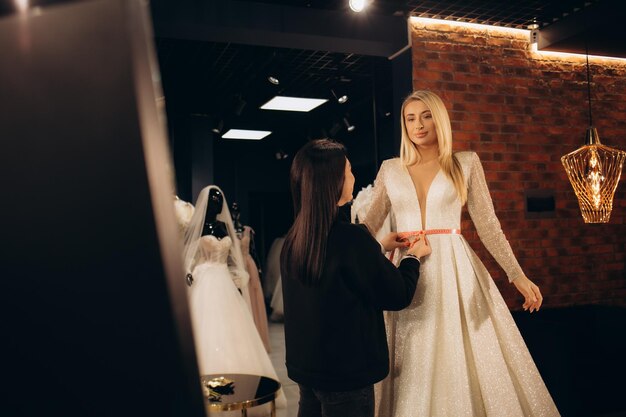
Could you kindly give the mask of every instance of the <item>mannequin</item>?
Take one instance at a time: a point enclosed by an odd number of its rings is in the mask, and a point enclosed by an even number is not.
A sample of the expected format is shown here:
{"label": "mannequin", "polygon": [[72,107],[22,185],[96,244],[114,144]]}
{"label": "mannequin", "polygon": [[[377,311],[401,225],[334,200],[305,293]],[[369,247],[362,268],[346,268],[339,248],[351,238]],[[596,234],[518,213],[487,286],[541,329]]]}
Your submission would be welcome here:
{"label": "mannequin", "polygon": [[[223,193],[217,188],[211,188],[209,191],[205,218],[202,231],[202,236],[212,235],[219,239],[221,239],[228,236],[228,231],[224,222],[217,220],[217,216],[223,211],[225,203]],[[252,304],[247,284],[243,285],[237,284],[239,291],[243,297],[250,312],[252,312]],[[188,285],[193,284],[193,276],[186,276]],[[232,213],[231,218],[235,217]]]}
{"label": "mannequin", "polygon": [[[247,300],[249,275],[246,269],[246,261],[241,251],[240,243],[234,228],[226,196],[217,186],[212,185],[204,188],[200,193],[195,205],[196,210],[185,235],[184,260],[185,270],[193,276],[193,282],[188,291],[190,313],[200,375],[228,373],[239,373],[265,376],[279,380],[254,323]],[[286,401],[282,390],[277,402],[277,407],[286,407]],[[270,414],[264,405],[259,407],[259,413]],[[252,411],[247,415],[253,416]]]}
{"label": "mannequin", "polygon": [[[203,236],[210,235],[214,236],[220,240],[229,235],[225,224],[221,221],[217,220],[217,215],[222,211],[224,203],[224,198],[222,193],[218,188],[213,188],[209,190],[205,219],[201,235]],[[194,279],[191,273],[187,272],[185,279],[188,286],[192,286]]]}
{"label": "mannequin", "polygon": [[202,236],[208,235],[212,235],[219,239],[221,239],[228,235],[227,229],[225,224],[217,219],[217,215],[223,210],[224,198],[222,193],[218,188],[214,188],[209,191],[208,201],[204,225],[202,232]]}

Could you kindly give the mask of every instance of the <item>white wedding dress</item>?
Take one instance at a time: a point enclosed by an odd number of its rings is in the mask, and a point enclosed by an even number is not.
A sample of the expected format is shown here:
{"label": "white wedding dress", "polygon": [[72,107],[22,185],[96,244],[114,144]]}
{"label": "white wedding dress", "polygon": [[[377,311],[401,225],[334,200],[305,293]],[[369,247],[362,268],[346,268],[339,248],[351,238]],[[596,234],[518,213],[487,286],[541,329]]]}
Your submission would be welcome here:
{"label": "white wedding dress", "polygon": [[[211,374],[232,373],[251,374],[269,377],[278,381],[277,375],[257,330],[248,306],[234,283],[227,264],[227,259],[232,242],[229,236],[219,239],[212,235],[200,236],[201,259],[192,271],[193,283],[189,290],[189,300],[197,358],[201,375]],[[286,400],[281,392],[275,404],[280,408],[286,406]]]}
{"label": "white wedding dress", "polygon": [[[510,313],[490,274],[461,234],[435,234],[427,236],[433,252],[422,263],[417,289],[412,304],[403,311],[386,313],[386,318],[391,364],[389,376],[377,386],[378,417],[460,416],[559,416],[558,411],[533,361]],[[455,154],[462,167],[468,193],[468,209],[481,240],[512,281],[523,274],[496,218],[480,161],[474,151]],[[365,220],[374,233],[379,229],[388,213],[393,210],[398,232],[422,230],[421,212],[412,179],[398,158],[383,162],[375,183],[372,203]],[[460,229],[462,207],[452,182],[440,171],[435,177],[426,196],[425,229]]]}

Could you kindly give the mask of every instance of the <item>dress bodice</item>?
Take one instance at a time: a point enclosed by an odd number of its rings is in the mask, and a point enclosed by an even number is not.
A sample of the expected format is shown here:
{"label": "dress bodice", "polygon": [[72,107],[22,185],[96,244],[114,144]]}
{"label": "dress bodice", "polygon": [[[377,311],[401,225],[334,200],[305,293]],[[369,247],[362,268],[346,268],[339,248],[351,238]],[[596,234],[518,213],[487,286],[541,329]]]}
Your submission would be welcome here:
{"label": "dress bodice", "polygon": [[232,244],[231,238],[227,236],[221,239],[219,239],[211,234],[200,237],[199,248],[202,254],[202,258],[204,262],[213,263],[226,264],[227,262],[229,251]]}
{"label": "dress bodice", "polygon": [[[372,225],[371,221],[379,219],[393,208],[398,231],[413,231],[422,229],[422,212],[413,181],[407,169],[402,164],[399,158],[384,161],[377,178],[373,201],[367,216],[368,224]],[[456,229],[460,228],[462,204],[453,183],[440,169],[433,179],[425,199],[425,229]],[[457,154],[463,173],[466,187],[471,176],[472,153],[464,152]],[[381,191],[384,195],[381,199]]]}
{"label": "dress bodice", "polygon": [[[425,229],[456,229],[460,227],[462,205],[453,183],[440,169],[433,179],[425,199]],[[392,171],[397,172],[386,182],[388,195],[394,210],[399,231],[407,231],[422,230],[422,212],[413,181],[407,169],[402,166],[399,159],[393,161],[395,166],[390,167]],[[398,211],[396,207],[403,207]]]}

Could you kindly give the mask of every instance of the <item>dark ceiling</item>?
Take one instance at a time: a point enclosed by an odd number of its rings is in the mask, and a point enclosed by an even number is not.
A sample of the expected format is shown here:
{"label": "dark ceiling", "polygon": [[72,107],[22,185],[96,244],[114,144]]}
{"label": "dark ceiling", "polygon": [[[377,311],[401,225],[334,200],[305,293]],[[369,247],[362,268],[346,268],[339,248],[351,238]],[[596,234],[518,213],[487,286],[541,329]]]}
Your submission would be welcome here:
{"label": "dark ceiling", "polygon": [[[540,31],[540,47],[549,50],[575,51],[626,57],[626,14],[623,0],[560,0],[556,1],[500,0],[374,0],[362,14],[351,13],[345,0],[151,0],[157,50],[168,111],[211,118],[212,122],[223,121],[225,127],[256,127],[274,131],[272,141],[292,143],[294,134],[303,137],[345,134],[344,117],[355,123],[354,118],[371,118],[374,106],[379,114],[389,114],[391,97],[384,79],[391,79],[390,58],[407,47],[406,17],[419,16],[527,29],[535,23]],[[261,111],[257,108],[275,94],[327,98],[332,101],[307,115]],[[14,12],[15,1],[0,0],[0,16]],[[332,91],[349,94],[349,102],[341,106],[333,101]],[[46,7],[67,1],[45,0],[30,0],[30,6]],[[280,75],[280,86],[275,86],[267,82],[269,73]]]}
{"label": "dark ceiling", "polygon": [[[564,19],[584,8],[598,4],[608,4],[613,13],[621,13],[618,9],[623,8],[621,0],[576,0],[542,1],[512,0],[506,1],[492,0],[372,0],[367,12],[374,14],[417,16],[447,19],[459,19],[470,22],[520,28],[526,28],[535,21],[542,27]],[[248,0],[248,3],[255,3],[307,9],[334,10],[348,11],[347,0]],[[197,2],[185,0],[152,0],[152,4],[161,4],[170,3],[174,7],[187,7]],[[0,0],[0,15],[15,13],[15,0]],[[30,7],[45,6],[69,2],[77,0],[29,0]],[[229,3],[231,0],[205,0],[201,3]]]}
{"label": "dark ceiling", "polygon": [[[546,35],[540,38],[539,49],[568,52],[585,53],[587,47],[592,54],[611,56],[626,57],[626,29],[623,24],[626,14],[626,3],[622,0],[584,0],[536,1],[514,0],[505,1],[495,0],[410,0],[406,1],[388,0],[372,0],[366,12],[371,15],[404,16],[416,16],[523,29],[537,28]],[[285,7],[296,7],[312,10],[320,9],[324,10],[349,11],[346,0],[251,0],[251,3],[260,3]]]}
{"label": "dark ceiling", "polygon": [[[172,72],[176,72],[174,94],[180,93],[182,88],[187,88],[191,94],[187,96],[189,106],[198,112],[227,112],[230,103],[233,108],[243,105],[239,96],[266,101],[277,94],[307,97],[332,98],[331,88],[337,94],[344,92],[353,84],[371,78],[374,63],[382,58],[355,54],[237,44],[233,43],[221,43],[157,38],[156,43],[162,72],[167,76]],[[271,75],[279,79],[279,85],[271,84],[267,78]],[[207,100],[206,97],[224,97],[231,96],[228,100]],[[194,90],[202,95],[193,94]]]}
{"label": "dark ceiling", "polygon": [[[467,22],[527,29],[530,24],[537,23],[542,27],[560,20],[582,9],[603,0],[589,0],[585,1],[577,0],[543,1],[512,0],[504,2],[500,0],[426,0],[422,1],[414,0],[403,1],[381,0],[374,0],[370,5],[367,13],[427,17],[432,18],[461,20]],[[335,0],[252,0],[252,2],[316,9],[337,10],[348,10],[347,1]]]}
{"label": "dark ceiling", "polygon": [[[522,0],[406,1],[375,0],[365,14],[358,16],[347,8],[348,0],[288,0],[208,1],[180,0],[176,2],[153,0],[152,4],[158,53],[166,96],[170,105],[188,113],[211,118],[224,123],[224,129],[231,127],[269,129],[275,132],[273,140],[285,130],[283,142],[292,142],[293,129],[286,129],[290,124],[305,127],[303,137],[326,135],[341,130],[344,117],[371,116],[371,103],[376,73],[387,71],[390,79],[389,56],[407,45],[406,16],[421,16],[527,29],[533,23],[543,32],[559,29],[550,36],[566,50],[572,39],[579,43],[574,48],[583,48],[592,42],[588,39],[580,41],[581,18],[587,27],[610,27],[623,32],[622,25],[606,25],[624,14],[621,2],[612,0],[594,0],[526,1]],[[329,111],[315,110],[307,117],[279,112],[262,111],[257,108],[276,94],[331,99],[323,108]],[[616,57],[621,51],[626,57],[626,36],[596,32],[601,37],[594,43],[604,46],[616,44]],[[331,90],[349,93],[349,102],[341,106],[334,103]],[[380,112],[389,113],[389,95],[382,94],[378,104]],[[280,85],[275,87],[266,80],[269,75],[279,75]],[[573,22],[578,31],[573,33],[569,22]]]}
{"label": "dark ceiling", "polygon": [[[562,0],[554,1],[502,0],[374,0],[367,11],[359,14],[349,11],[348,0],[150,0],[154,31],[171,136],[177,145],[193,136],[187,125],[189,118],[200,119],[214,127],[222,121],[222,132],[231,127],[271,130],[272,134],[260,142],[213,140],[215,167],[224,153],[252,154],[261,159],[268,158],[275,164],[274,153],[282,149],[291,155],[308,138],[326,136],[345,142],[350,151],[364,149],[363,155],[374,152],[366,163],[364,155],[360,166],[368,166],[364,181],[370,181],[377,167],[379,144],[397,140],[397,116],[394,111],[411,82],[407,16],[417,16],[526,29],[536,24],[539,31],[540,49],[574,52],[626,57],[625,0]],[[309,113],[259,111],[259,106],[276,94],[325,98],[330,101]],[[30,7],[52,7],[72,0],[29,0]],[[15,13],[15,0],[0,0],[0,16]],[[348,103],[340,104],[334,100],[331,90],[349,95]],[[280,76],[280,84],[276,86],[266,81],[269,74]],[[203,139],[218,139],[209,129],[200,132]],[[356,125],[354,132],[348,132],[346,122]],[[190,161],[177,162],[176,170]],[[398,87],[399,80],[406,84]]]}

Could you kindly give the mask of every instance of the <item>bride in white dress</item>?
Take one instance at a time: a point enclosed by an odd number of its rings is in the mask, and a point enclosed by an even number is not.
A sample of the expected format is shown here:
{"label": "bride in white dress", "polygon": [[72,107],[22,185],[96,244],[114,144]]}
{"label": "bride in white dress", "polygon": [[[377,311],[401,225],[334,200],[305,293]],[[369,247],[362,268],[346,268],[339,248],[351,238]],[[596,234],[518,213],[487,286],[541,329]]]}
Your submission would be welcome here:
{"label": "bride in white dress", "polygon": [[377,176],[371,206],[364,221],[375,234],[389,212],[393,211],[398,232],[425,233],[432,248],[432,255],[422,263],[418,285],[412,304],[403,311],[389,313],[386,318],[391,360],[390,375],[377,387],[379,417],[460,416],[559,416],[558,411],[535,365],[504,301],[489,273],[461,234],[461,210],[465,202],[482,242],[506,273],[509,279],[525,297],[524,309],[534,311],[540,307],[542,298],[538,287],[524,275],[502,231],[494,210],[479,158],[475,152],[460,152],[452,155],[450,120],[441,99],[431,92],[419,91],[409,96],[402,106],[402,157],[384,161]]}
{"label": "bride in white dress", "polygon": [[[191,275],[189,293],[189,302],[199,370],[201,375],[229,373],[251,374],[269,377],[278,381],[277,375],[259,335],[248,307],[237,287],[242,288],[247,284],[248,276],[226,201],[221,190],[215,186],[208,186],[200,192],[192,218],[185,234],[184,263],[186,272]],[[278,408],[286,407],[286,400],[282,392],[275,403]]]}

